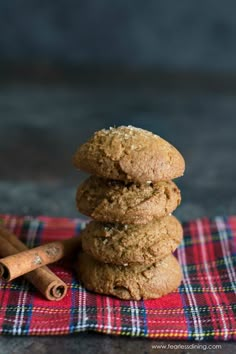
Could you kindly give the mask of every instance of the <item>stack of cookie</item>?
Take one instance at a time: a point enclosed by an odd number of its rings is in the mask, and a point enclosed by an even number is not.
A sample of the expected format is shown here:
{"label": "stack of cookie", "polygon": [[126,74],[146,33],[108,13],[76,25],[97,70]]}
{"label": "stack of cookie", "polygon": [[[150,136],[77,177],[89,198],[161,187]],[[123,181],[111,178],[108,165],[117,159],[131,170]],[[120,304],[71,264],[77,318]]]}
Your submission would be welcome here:
{"label": "stack of cookie", "polygon": [[87,289],[104,294],[113,295],[122,299],[140,299],[157,298],[174,290],[180,285],[182,274],[177,260],[172,254],[181,242],[183,235],[182,227],[178,220],[171,214],[179,204],[181,199],[180,191],[172,180],[177,177],[183,175],[185,164],[182,155],[171,145],[160,137],[142,129],[129,126],[123,126],[116,128],[104,129],[95,133],[91,139],[80,147],[74,156],[74,164],[77,168],[93,174],[78,187],[76,198],[78,210],[93,219],[82,232],[82,250],[79,254],[76,266],[77,273],[79,278]]}

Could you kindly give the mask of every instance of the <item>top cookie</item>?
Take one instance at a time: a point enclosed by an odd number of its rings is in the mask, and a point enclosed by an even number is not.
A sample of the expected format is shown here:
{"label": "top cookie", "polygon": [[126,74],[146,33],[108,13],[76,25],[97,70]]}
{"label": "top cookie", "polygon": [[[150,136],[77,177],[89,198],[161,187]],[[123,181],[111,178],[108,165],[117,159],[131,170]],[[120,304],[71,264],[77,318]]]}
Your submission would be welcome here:
{"label": "top cookie", "polygon": [[142,183],[149,181],[154,182],[172,179],[182,176],[185,168],[185,163],[181,153],[169,143],[160,137],[152,133],[142,129],[131,126],[119,126],[121,127],[100,130],[93,135],[86,143],[79,147],[73,158],[73,162],[76,167],[87,172],[101,177],[118,180],[131,181]]}

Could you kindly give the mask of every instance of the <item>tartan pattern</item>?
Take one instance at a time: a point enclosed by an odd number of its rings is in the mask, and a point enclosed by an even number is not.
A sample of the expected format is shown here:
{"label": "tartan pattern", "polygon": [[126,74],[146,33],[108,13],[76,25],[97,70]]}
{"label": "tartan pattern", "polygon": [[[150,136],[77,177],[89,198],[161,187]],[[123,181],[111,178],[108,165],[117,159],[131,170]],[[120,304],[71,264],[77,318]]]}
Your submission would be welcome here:
{"label": "tartan pattern", "polygon": [[[53,265],[49,267],[68,284],[68,292],[66,297],[59,302],[51,302],[45,299],[30,285],[22,277],[10,283],[0,282],[0,333],[15,335],[61,335],[89,330],[112,334],[165,339],[172,340],[236,340],[236,273],[235,269],[236,259],[236,216],[230,217],[216,217],[212,219],[204,218],[184,223],[184,229],[185,237],[176,254],[182,266],[184,278],[182,283],[178,290],[159,299],[140,301],[124,301],[111,297],[99,295],[86,291],[76,279],[72,269],[62,264]],[[0,215],[6,226],[16,234],[30,247],[54,240],[68,238],[79,234],[80,230],[84,227],[85,221],[78,219],[40,217],[37,218]]]}

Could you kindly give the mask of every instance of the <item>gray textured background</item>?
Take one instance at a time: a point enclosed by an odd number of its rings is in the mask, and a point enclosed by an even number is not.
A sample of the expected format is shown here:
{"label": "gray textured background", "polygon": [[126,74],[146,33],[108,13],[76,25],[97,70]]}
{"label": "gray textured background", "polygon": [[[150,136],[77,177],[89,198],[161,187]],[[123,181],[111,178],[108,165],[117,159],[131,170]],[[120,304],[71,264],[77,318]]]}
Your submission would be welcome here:
{"label": "gray textured background", "polygon": [[0,60],[29,62],[38,61],[43,63],[82,64],[98,64],[105,65],[110,64],[127,65],[133,68],[143,66],[158,66],[162,68],[192,70],[205,70],[216,71],[220,70],[235,71],[236,67],[236,48],[235,44],[236,30],[235,11],[236,5],[234,0],[204,0],[194,1],[184,0],[178,1],[172,0],[158,1],[154,0],[146,1],[138,0],[134,1],[86,0],[88,1],[62,0],[53,1],[49,0],[10,0],[0,2]]}

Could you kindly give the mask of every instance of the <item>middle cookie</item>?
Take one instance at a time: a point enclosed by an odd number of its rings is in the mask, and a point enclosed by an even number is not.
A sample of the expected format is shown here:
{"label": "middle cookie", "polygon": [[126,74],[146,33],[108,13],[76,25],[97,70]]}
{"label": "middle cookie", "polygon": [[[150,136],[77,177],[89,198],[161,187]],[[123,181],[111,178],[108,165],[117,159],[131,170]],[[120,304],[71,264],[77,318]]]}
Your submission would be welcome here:
{"label": "middle cookie", "polygon": [[132,183],[125,184],[124,182],[103,179],[95,176],[91,176],[82,183],[78,188],[76,197],[77,207],[80,212],[91,217],[97,221],[127,224],[145,224],[156,218],[162,217],[170,213],[177,208],[180,203],[181,199],[180,191],[173,181],[162,181],[155,183],[138,184]]}
{"label": "middle cookie", "polygon": [[151,223],[141,225],[104,224],[99,222],[93,221],[88,224],[81,234],[82,240],[82,246],[83,250],[94,258],[101,262],[122,265],[127,265],[133,263],[151,264],[159,261],[166,257],[178,247],[183,237],[183,230],[179,221],[173,216],[167,216],[162,218],[153,220]]}

